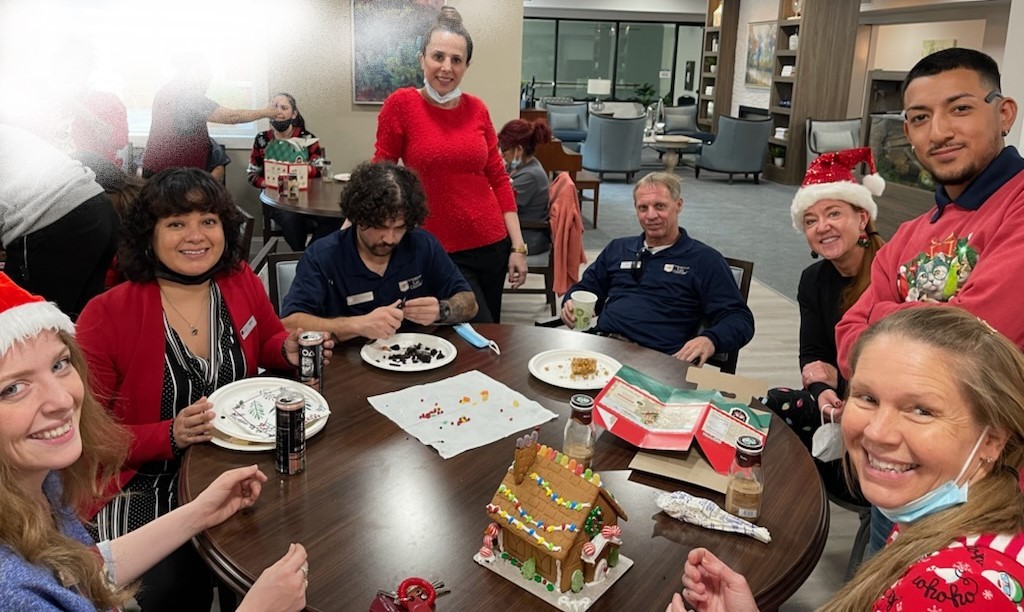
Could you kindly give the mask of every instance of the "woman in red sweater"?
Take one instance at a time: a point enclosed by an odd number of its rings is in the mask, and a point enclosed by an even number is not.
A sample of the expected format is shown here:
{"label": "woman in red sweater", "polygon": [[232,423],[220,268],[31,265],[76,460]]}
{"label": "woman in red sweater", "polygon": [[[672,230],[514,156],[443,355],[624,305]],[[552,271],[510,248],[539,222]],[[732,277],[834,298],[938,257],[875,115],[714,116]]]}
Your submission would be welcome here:
{"label": "woman in red sweater", "polygon": [[425,85],[421,88],[402,88],[387,98],[379,115],[374,161],[399,160],[417,172],[427,195],[430,214],[423,226],[437,237],[474,290],[479,308],[475,322],[500,322],[501,299],[506,273],[509,283],[516,288],[524,282],[527,274],[526,247],[520,229],[515,197],[497,145],[497,136],[487,108],[479,98],[460,92],[459,85],[471,61],[473,45],[457,11],[446,6],[436,24],[426,33],[420,55]]}

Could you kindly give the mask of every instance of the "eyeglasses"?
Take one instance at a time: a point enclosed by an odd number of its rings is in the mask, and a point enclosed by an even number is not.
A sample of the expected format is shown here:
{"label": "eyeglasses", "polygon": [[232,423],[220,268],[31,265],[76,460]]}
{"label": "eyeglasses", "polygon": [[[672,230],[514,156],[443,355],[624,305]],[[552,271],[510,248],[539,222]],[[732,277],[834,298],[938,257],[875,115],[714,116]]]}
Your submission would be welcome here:
{"label": "eyeglasses", "polygon": [[634,281],[638,281],[642,277],[645,265],[652,254],[652,252],[646,245],[636,253],[636,256],[630,267],[631,273],[633,277]]}

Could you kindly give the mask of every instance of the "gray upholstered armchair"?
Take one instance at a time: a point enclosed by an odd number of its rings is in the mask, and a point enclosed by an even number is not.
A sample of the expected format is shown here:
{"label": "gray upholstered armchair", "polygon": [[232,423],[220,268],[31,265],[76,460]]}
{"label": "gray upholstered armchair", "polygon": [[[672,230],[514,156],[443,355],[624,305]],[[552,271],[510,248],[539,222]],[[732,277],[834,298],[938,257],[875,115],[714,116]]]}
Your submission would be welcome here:
{"label": "gray upholstered armchair", "polygon": [[583,169],[599,173],[599,178],[603,180],[603,174],[607,172],[625,173],[627,182],[631,182],[634,174],[640,169],[645,117],[625,119],[595,115],[591,115],[587,137],[581,148]]}
{"label": "gray upholstered armchair", "polygon": [[807,166],[822,153],[840,151],[861,146],[861,118],[838,120],[818,120],[807,118],[806,123],[806,160]]}
{"label": "gray upholstered armchair", "polygon": [[704,145],[695,165],[695,178],[699,178],[701,169],[729,174],[729,183],[732,183],[734,174],[753,175],[754,183],[759,184],[759,176],[763,169],[771,127],[771,122],[767,120],[745,120],[723,115],[719,117],[717,134],[713,143]]}
{"label": "gray upholstered armchair", "polygon": [[575,151],[579,151],[580,145],[586,138],[588,133],[588,114],[586,101],[568,104],[560,104],[548,103],[546,107],[548,114],[548,123],[555,137],[562,141],[565,146]]}

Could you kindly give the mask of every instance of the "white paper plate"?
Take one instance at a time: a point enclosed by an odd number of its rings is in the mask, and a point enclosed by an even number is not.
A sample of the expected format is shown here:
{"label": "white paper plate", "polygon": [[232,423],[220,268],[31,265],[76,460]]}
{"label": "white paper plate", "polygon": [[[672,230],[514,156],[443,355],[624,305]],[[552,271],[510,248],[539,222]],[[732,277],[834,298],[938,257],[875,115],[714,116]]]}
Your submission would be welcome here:
{"label": "white paper plate", "polygon": [[[228,437],[215,429],[211,441],[215,445],[232,450],[248,452],[267,452],[275,450],[275,442],[264,443],[260,442],[252,442],[236,438]],[[328,417],[324,417],[311,422],[307,422],[306,429],[306,437],[310,438],[321,431],[326,425]]]}
{"label": "white paper plate", "polygon": [[334,180],[342,182],[349,181],[351,177],[351,173],[340,173],[334,175]]}
{"label": "white paper plate", "polygon": [[[553,349],[535,355],[528,364],[529,372],[539,379],[549,384],[567,389],[577,390],[602,389],[622,366],[617,360],[602,354],[586,350],[564,349]],[[571,378],[571,360],[575,357],[593,358],[597,360],[597,372],[593,377],[585,379],[577,378]]]}
{"label": "white paper plate", "polygon": [[[307,437],[317,433],[325,425],[329,411],[327,401],[320,393],[306,385],[292,380],[270,377],[254,377],[233,382],[218,389],[209,396],[216,417],[213,422],[215,429],[227,437],[249,442],[273,446],[276,427],[275,399],[282,388],[300,393],[306,400]],[[261,428],[264,433],[255,432],[237,422],[233,413],[240,404],[245,405],[244,417],[256,426]],[[221,437],[221,442],[231,442]]]}
{"label": "white paper plate", "polygon": [[[441,367],[453,361],[458,353],[453,344],[442,338],[428,334],[416,333],[399,333],[386,340],[381,340],[365,345],[361,350],[360,355],[365,362],[376,367],[387,370],[408,372],[429,370]],[[422,362],[409,359],[404,362],[394,357],[405,354],[409,348],[418,344],[422,345],[423,349],[435,351],[442,356],[435,356],[428,362]]]}

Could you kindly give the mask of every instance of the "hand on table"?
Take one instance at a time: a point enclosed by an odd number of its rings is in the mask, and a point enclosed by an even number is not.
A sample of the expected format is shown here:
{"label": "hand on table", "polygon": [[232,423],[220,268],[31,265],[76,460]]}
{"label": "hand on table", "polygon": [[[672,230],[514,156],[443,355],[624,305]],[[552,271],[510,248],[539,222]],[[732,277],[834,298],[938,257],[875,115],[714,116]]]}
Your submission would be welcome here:
{"label": "hand on table", "polygon": [[306,605],[306,591],[308,584],[308,559],[306,551],[301,544],[291,544],[286,554],[278,561],[264,570],[248,592],[238,607],[237,612],[265,611],[270,612],[289,612],[303,610]]}
{"label": "hand on table", "polygon": [[420,297],[407,300],[403,309],[405,318],[418,324],[423,325],[431,325],[438,321],[440,315],[439,302],[436,297]]}
{"label": "hand on table", "polygon": [[184,449],[193,444],[209,441],[212,437],[213,426],[212,422],[215,417],[213,410],[213,404],[204,396],[194,403],[181,410],[176,416],[173,422],[174,443],[180,449]]}
{"label": "hand on table", "polygon": [[706,336],[697,336],[686,343],[672,356],[679,360],[689,362],[698,366],[703,366],[706,361],[715,354],[715,347],[711,339]]}
{"label": "hand on table", "polygon": [[817,398],[818,407],[826,421],[831,420],[835,422],[840,422],[845,403],[833,389],[827,389],[819,394]]}
{"label": "hand on table", "polygon": [[744,577],[730,568],[707,549],[697,548],[689,552],[682,577],[683,589],[682,598],[678,593],[673,595],[673,600],[665,612],[681,612],[685,609],[683,605],[683,597],[697,612],[756,612],[758,609],[752,593]]}
{"label": "hand on table", "polygon": [[255,503],[261,492],[262,483],[267,481],[267,476],[254,465],[225,471],[219,476],[189,504],[202,519],[201,531],[218,525],[241,509],[249,508]]}
{"label": "hand on table", "polygon": [[575,322],[575,316],[573,308],[573,300],[569,299],[563,304],[561,312],[561,319],[566,326],[573,329]]}
{"label": "hand on table", "polygon": [[826,362],[818,360],[807,364],[803,367],[801,373],[803,386],[807,388],[814,383],[823,383],[828,385],[833,388],[838,387],[838,371],[836,367]]}
{"label": "hand on table", "polygon": [[508,281],[513,289],[517,289],[525,283],[528,272],[528,267],[525,254],[513,252],[509,255],[508,270]]}
{"label": "hand on table", "polygon": [[398,308],[401,301],[397,299],[393,304],[379,307],[367,314],[360,317],[360,335],[373,340],[385,339],[395,334],[401,325],[405,315],[402,309]]}

